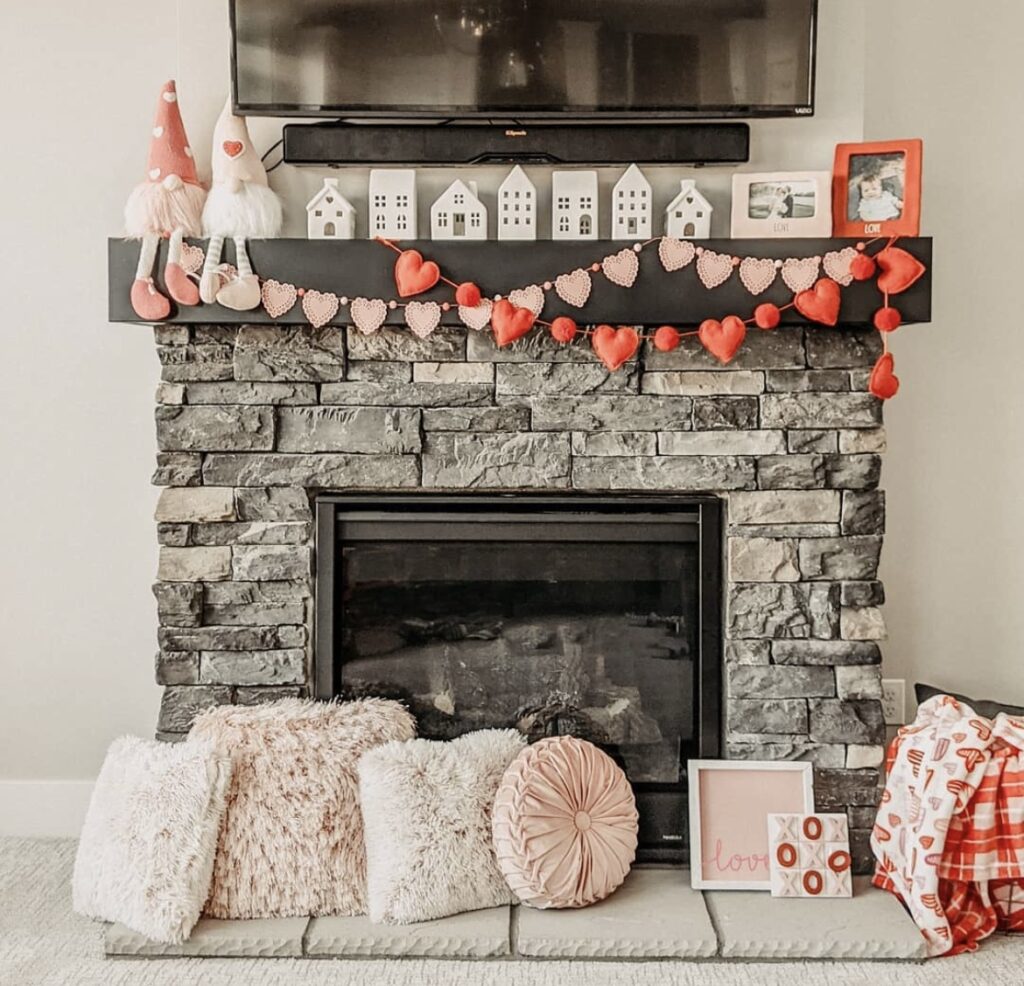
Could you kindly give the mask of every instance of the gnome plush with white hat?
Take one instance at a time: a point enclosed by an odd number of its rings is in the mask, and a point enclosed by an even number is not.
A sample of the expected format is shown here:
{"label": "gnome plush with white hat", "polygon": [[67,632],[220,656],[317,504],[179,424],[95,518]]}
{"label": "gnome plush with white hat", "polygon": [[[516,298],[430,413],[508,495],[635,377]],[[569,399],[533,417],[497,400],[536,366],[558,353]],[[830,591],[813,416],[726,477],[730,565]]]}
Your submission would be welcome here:
{"label": "gnome plush with white hat", "polygon": [[[260,284],[251,267],[246,245],[248,239],[277,237],[282,227],[282,206],[279,198],[269,187],[266,170],[252,143],[245,119],[234,115],[229,98],[215,126],[212,151],[212,183],[202,215],[203,230],[209,241],[200,287],[201,300],[208,303],[216,302],[231,309],[242,311],[257,308],[261,299]],[[225,237],[231,237],[235,244],[237,275],[228,277],[220,262]]]}
{"label": "gnome plush with white hat", "polygon": [[136,275],[131,291],[131,303],[136,313],[145,321],[160,321],[170,314],[170,301],[155,286],[152,274],[159,242],[164,236],[170,239],[167,262],[164,271],[164,280],[168,294],[180,305],[195,305],[199,303],[199,292],[181,264],[183,236],[200,236],[202,211],[206,193],[200,184],[178,106],[174,80],[164,83],[158,102],[150,146],[146,179],[134,189],[125,207],[126,236],[142,241]]}

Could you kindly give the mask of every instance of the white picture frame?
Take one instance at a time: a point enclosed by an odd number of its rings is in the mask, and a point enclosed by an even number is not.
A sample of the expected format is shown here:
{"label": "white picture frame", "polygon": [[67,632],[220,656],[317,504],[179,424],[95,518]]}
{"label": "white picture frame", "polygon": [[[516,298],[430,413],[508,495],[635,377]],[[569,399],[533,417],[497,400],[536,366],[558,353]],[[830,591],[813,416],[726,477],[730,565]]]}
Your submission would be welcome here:
{"label": "white picture frame", "polygon": [[792,172],[738,173],[733,175],[732,190],[731,237],[738,238],[832,237],[832,204],[831,173],[827,171]]}
{"label": "white picture frame", "polygon": [[[780,812],[814,813],[813,771],[810,762],[790,761],[691,760],[687,762],[688,784],[691,887],[703,890],[771,890],[767,815]],[[714,785],[705,780],[717,775],[723,783]]]}

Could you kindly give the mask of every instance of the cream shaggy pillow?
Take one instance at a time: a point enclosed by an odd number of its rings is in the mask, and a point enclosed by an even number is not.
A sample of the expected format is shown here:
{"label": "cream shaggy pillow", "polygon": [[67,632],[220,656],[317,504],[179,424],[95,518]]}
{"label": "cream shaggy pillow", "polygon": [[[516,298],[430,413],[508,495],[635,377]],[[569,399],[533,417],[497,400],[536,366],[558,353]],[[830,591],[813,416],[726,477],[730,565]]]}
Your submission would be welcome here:
{"label": "cream shaggy pillow", "polygon": [[254,707],[224,706],[209,709],[196,718],[191,736],[209,741],[233,758],[234,772],[214,866],[213,884],[205,913],[218,918],[248,918],[365,913],[366,901],[366,867],[356,768],[360,755],[386,741],[411,739],[415,732],[413,716],[399,703],[374,698],[340,704],[287,699]]}
{"label": "cream shaggy pillow", "polygon": [[525,740],[516,730],[485,730],[467,734],[448,742],[420,740],[386,744],[364,755],[359,763],[360,790],[366,833],[369,915],[373,922],[404,924],[428,920],[456,913],[511,903],[512,897],[497,864],[491,844],[491,812],[496,789],[507,766],[525,746]]}
{"label": "cream shaggy pillow", "polygon": [[171,744],[125,736],[111,744],[92,794],[77,852],[72,881],[73,908],[80,914],[108,921],[117,921],[153,940],[178,944],[187,938],[198,919],[208,893],[219,830],[231,772],[230,759],[216,755],[208,744],[197,742]]}

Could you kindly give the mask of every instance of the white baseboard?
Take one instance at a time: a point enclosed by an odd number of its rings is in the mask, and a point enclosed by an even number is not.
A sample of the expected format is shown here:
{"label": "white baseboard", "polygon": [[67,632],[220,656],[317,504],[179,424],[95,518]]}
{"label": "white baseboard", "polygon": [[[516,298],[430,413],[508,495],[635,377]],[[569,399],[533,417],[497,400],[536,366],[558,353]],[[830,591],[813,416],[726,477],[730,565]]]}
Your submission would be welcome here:
{"label": "white baseboard", "polygon": [[0,836],[41,837],[77,837],[80,832],[94,783],[86,780],[52,781],[18,780],[0,780]]}

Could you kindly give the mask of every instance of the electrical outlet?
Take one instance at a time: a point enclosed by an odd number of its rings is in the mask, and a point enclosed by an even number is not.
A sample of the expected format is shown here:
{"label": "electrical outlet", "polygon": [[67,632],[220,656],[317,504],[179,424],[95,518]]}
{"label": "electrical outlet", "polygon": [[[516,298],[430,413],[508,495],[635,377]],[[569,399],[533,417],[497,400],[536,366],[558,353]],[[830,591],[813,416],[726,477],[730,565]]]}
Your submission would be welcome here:
{"label": "electrical outlet", "polygon": [[901,725],[906,723],[906,702],[905,679],[882,679],[882,705],[885,724],[890,725]]}

